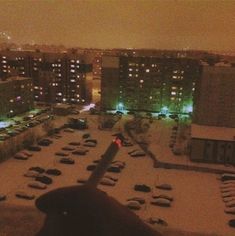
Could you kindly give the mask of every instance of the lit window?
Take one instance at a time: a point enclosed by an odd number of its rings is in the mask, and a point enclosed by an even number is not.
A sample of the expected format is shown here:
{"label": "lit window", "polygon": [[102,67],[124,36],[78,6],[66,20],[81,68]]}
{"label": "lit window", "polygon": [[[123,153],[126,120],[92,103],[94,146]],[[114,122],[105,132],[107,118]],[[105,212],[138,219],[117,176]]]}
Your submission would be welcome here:
{"label": "lit window", "polygon": [[170,88],[172,88],[172,90],[176,90],[178,88],[174,86]]}
{"label": "lit window", "polygon": [[171,92],[171,95],[176,95],[176,92]]}
{"label": "lit window", "polygon": [[150,69],[146,69],[146,72],[149,73],[150,71]]}
{"label": "lit window", "polygon": [[129,71],[132,71],[134,69],[130,68],[129,67]]}
{"label": "lit window", "polygon": [[129,74],[129,77],[132,77],[132,74]]}
{"label": "lit window", "polygon": [[140,83],[143,83],[144,81],[145,80],[140,80]]}
{"label": "lit window", "polygon": [[149,98],[151,101],[152,97],[152,96],[150,96]]}

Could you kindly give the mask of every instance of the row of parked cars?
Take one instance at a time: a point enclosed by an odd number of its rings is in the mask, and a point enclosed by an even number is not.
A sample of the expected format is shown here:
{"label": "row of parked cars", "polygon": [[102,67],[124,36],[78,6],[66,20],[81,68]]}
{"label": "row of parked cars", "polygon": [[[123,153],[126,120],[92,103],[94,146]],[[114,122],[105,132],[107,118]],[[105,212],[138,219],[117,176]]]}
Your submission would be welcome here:
{"label": "row of parked cars", "polygon": [[[152,195],[152,199],[151,204],[164,207],[170,207],[173,200],[173,197],[169,196],[170,195],[163,193],[165,194],[154,194]],[[134,190],[137,191],[143,192],[147,193],[152,191],[151,187],[147,186],[149,185],[141,184],[137,184],[134,186]],[[156,185],[155,187],[164,191],[168,191],[172,190],[172,186],[168,184],[164,183],[165,184]],[[137,210],[141,208],[140,203],[138,203],[138,201],[135,203],[132,202],[131,207],[134,207],[136,211]],[[133,202],[133,199],[132,200]]]}
{"label": "row of parked cars", "polygon": [[[235,174],[225,173],[221,175],[221,182],[220,189],[223,201],[224,201],[225,207],[225,213],[230,214],[235,214]],[[231,219],[228,221],[228,225],[235,228],[235,219]]]}

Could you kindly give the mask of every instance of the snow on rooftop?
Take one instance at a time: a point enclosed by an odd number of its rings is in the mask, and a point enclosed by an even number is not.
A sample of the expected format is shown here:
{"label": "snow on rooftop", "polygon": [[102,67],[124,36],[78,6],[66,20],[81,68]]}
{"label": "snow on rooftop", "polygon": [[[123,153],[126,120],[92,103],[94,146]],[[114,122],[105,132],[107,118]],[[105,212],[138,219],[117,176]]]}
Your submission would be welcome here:
{"label": "snow on rooftop", "polygon": [[219,140],[230,141],[234,141],[235,143],[235,128],[220,127],[210,126],[206,126],[202,125],[192,124],[191,127],[191,137],[194,138],[206,139]]}

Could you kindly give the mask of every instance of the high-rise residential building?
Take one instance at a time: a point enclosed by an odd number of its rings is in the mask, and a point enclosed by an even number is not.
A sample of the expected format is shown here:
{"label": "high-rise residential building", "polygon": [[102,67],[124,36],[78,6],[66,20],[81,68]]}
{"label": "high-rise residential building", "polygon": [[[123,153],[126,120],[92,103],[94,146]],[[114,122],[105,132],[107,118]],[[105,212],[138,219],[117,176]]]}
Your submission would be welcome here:
{"label": "high-rise residential building", "polygon": [[117,109],[134,110],[154,112],[187,113],[192,112],[193,106],[193,95],[194,93],[196,80],[200,77],[200,66],[197,60],[182,58],[167,58],[149,57],[103,56],[102,61],[101,99],[101,107],[105,110],[111,109],[113,110]]}
{"label": "high-rise residential building", "polygon": [[21,77],[11,77],[6,80],[2,81],[0,81],[0,116],[3,117],[10,117],[24,112],[29,110],[33,108],[33,87],[32,80],[31,78]]}
{"label": "high-rise residential building", "polygon": [[205,65],[202,69],[202,75],[197,84],[197,91],[195,95],[195,109],[193,122],[202,125],[218,126],[227,127],[235,127],[235,98],[234,94],[235,88],[235,67],[232,67],[227,64],[218,63],[214,66],[209,66]]}
{"label": "high-rise residential building", "polygon": [[202,69],[202,77],[197,81],[195,99],[195,108],[193,116],[193,122],[191,130],[191,149],[190,158],[194,161],[199,161],[235,164],[235,98],[234,94],[235,88],[235,68],[228,65],[219,63],[213,66],[204,65]]}
{"label": "high-rise residential building", "polygon": [[87,95],[87,91],[85,87],[86,83],[86,73],[93,69],[87,65],[82,55],[75,53],[50,53],[35,51],[1,51],[0,54],[1,61],[0,62],[0,78],[3,80],[12,75],[17,75],[27,77],[32,77],[35,91],[35,100],[42,100],[43,96],[38,95],[43,95],[41,90],[47,89],[42,87],[44,83],[45,87],[48,83],[40,80],[47,77],[48,80],[48,76],[41,76],[43,71],[50,72],[54,74],[53,83],[48,84],[56,88],[51,89],[57,93],[52,93],[53,96],[51,102],[66,103],[77,103],[82,104],[89,102],[90,96],[86,97]]}

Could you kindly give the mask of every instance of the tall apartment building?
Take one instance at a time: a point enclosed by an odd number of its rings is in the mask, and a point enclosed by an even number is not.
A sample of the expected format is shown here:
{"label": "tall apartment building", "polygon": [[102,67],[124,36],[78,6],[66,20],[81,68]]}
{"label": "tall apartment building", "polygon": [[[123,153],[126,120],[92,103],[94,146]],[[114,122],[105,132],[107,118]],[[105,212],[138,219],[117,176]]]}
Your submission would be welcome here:
{"label": "tall apartment building", "polygon": [[[87,91],[85,87],[86,81],[86,73],[91,71],[91,67],[86,64],[82,55],[74,53],[42,53],[38,51],[1,51],[0,54],[1,61],[0,62],[0,78],[3,80],[12,75],[18,75],[26,77],[32,77],[35,91],[34,96],[35,101],[40,101],[45,96],[38,96],[43,94],[43,90],[48,90],[45,86],[49,85],[56,88],[51,89],[56,93],[52,93],[55,97],[52,98],[52,102],[56,102],[61,103],[61,102],[70,103],[78,103],[82,104],[88,102],[89,96],[87,97]],[[54,74],[53,83],[48,83],[42,80],[49,76],[41,76],[43,71],[46,72],[50,72]]]}
{"label": "tall apartment building", "polygon": [[221,66],[221,63],[214,66],[203,66],[202,75],[196,86],[195,103],[195,108],[193,116],[193,121],[191,133],[191,151],[190,158],[194,161],[200,161],[235,164],[235,97],[234,93],[235,89],[235,67],[227,66]]}
{"label": "tall apartment building", "polygon": [[3,117],[7,117],[16,115],[24,112],[29,110],[33,108],[33,87],[32,80],[31,78],[21,77],[12,77],[8,79],[3,81],[0,81],[0,116]]}
{"label": "tall apartment building", "polygon": [[110,56],[104,56],[102,60],[101,100],[101,106],[103,110],[114,109],[137,110],[143,111],[158,112],[183,113],[187,113],[192,112],[193,107],[192,103],[196,80],[199,78],[201,72],[199,64],[196,60],[183,58],[168,58],[146,57],[132,57],[118,56],[114,57]]}

